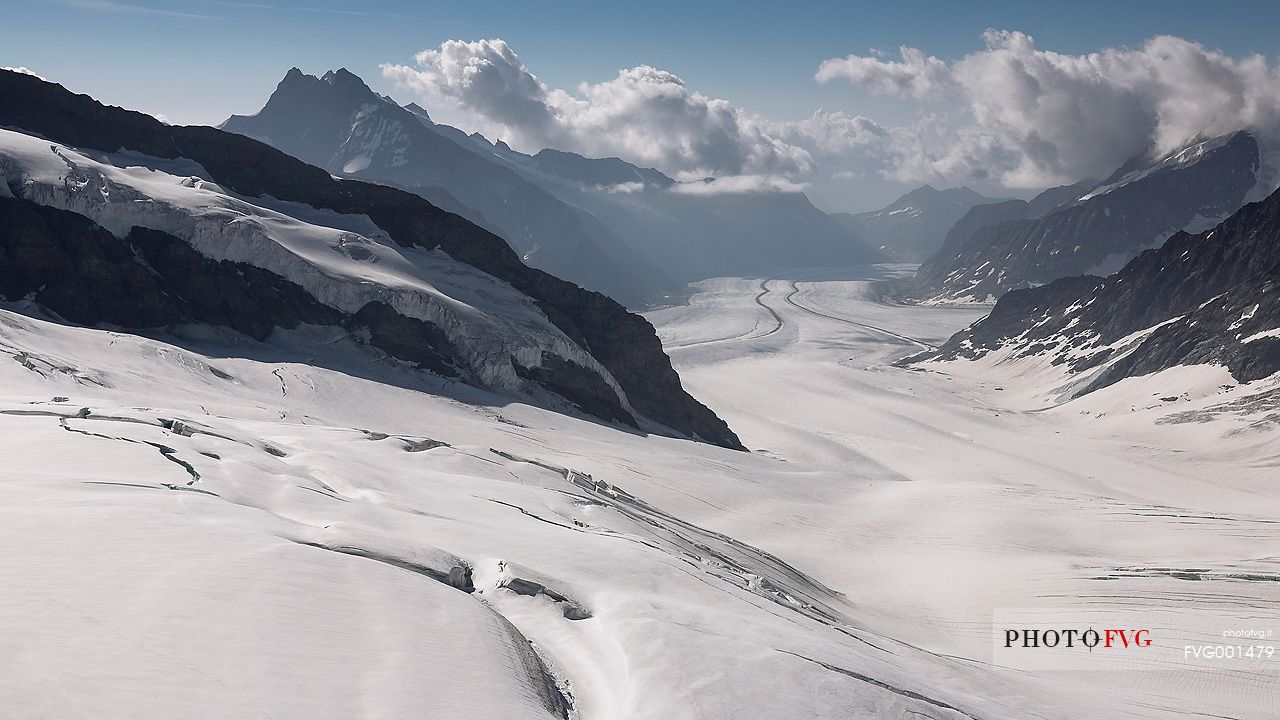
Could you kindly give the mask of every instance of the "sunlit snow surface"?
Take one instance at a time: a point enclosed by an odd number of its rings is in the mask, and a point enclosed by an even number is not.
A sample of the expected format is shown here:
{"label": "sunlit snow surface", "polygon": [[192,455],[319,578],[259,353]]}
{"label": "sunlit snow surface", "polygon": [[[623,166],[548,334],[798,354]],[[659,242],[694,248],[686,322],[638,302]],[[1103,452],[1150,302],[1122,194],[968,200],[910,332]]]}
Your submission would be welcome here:
{"label": "sunlit snow surface", "polygon": [[[754,453],[629,433],[423,379],[417,388],[359,353],[302,332],[278,333],[268,345],[235,343],[208,331],[166,341],[59,325],[6,310],[0,316],[0,659],[0,716],[64,718],[747,718],[1054,718],[1277,717],[1280,664],[1166,660],[1093,671],[995,667],[992,615],[1003,609],[1054,608],[1089,619],[1113,612],[1150,625],[1159,643],[1170,644],[1196,625],[1280,628],[1280,543],[1274,382],[1237,386],[1218,368],[1186,368],[1132,380],[1057,407],[1037,406],[1046,370],[989,363],[900,369],[892,361],[941,342],[982,310],[892,305],[874,301],[869,281],[885,270],[856,270],[705,282],[689,304],[650,313],[690,390],[725,417]],[[475,593],[450,586],[449,571],[470,567]],[[295,348],[331,353],[300,365]]]}

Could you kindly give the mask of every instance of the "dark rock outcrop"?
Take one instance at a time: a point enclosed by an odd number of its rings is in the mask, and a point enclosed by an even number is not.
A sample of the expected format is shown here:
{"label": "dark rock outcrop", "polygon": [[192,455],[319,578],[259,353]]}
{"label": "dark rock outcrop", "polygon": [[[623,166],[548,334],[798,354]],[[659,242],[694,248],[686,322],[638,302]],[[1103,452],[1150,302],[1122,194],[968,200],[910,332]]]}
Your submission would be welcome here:
{"label": "dark rock outcrop", "polygon": [[[453,258],[503,280],[534,300],[551,322],[611,372],[634,408],[652,420],[680,433],[729,448],[742,449],[742,444],[723,421],[685,392],[652,326],[611,299],[525,265],[500,237],[458,216],[438,208],[416,194],[385,186],[333,178],[329,173],[248,137],[205,127],[169,127],[142,113],[103,106],[90,98],[27,75],[0,70],[0,125],[20,128],[60,143],[109,151],[126,149],[166,158],[183,158],[199,163],[217,184],[248,197],[266,196],[347,214],[364,214],[400,245],[442,250]],[[394,330],[389,337],[398,338],[403,334]],[[422,335],[429,346],[430,332]]]}
{"label": "dark rock outcrop", "polygon": [[448,376],[458,374],[450,359],[454,354],[452,343],[444,332],[432,323],[403,315],[386,303],[375,301],[366,304],[345,323],[349,329],[363,330],[370,344],[383,350],[393,357],[410,362],[439,374]]}
{"label": "dark rock outcrop", "polygon": [[[135,226],[123,242],[135,249],[171,297],[180,298],[184,305],[182,320],[226,326],[258,340],[265,339],[275,327],[294,329],[303,323],[317,325],[337,325],[343,321],[342,313],[317,301],[299,286],[273,273],[246,263],[211,260],[198,253],[187,243],[167,233]],[[127,314],[113,323],[127,327],[148,327],[144,324],[129,323]],[[116,265],[122,271],[130,271],[132,266]]]}
{"label": "dark rock outcrop", "polygon": [[245,263],[212,260],[196,252],[189,244],[165,232],[135,227],[123,240],[82,215],[17,199],[0,197],[0,299],[13,300],[28,298],[68,321],[89,326],[104,324],[131,329],[163,328],[179,323],[201,323],[228,327],[257,340],[265,340],[276,327],[293,329],[303,324],[341,327],[391,356],[448,377],[458,373],[448,360],[453,351],[445,334],[431,323],[401,315],[384,303],[373,301],[351,316],[317,301],[301,287],[264,269]]}
{"label": "dark rock outcrop", "polygon": [[184,302],[172,295],[156,275],[138,261],[130,245],[81,215],[45,207],[17,199],[0,197],[0,295],[9,300],[29,298],[72,322],[88,325],[103,323],[132,327],[155,327],[169,325],[182,318],[186,310]]}
{"label": "dark rock outcrop", "polygon": [[539,367],[527,368],[515,363],[516,373],[528,381],[534,382],[573,403],[577,408],[590,415],[636,427],[636,421],[622,406],[607,382],[597,374],[572,362],[544,352]]}

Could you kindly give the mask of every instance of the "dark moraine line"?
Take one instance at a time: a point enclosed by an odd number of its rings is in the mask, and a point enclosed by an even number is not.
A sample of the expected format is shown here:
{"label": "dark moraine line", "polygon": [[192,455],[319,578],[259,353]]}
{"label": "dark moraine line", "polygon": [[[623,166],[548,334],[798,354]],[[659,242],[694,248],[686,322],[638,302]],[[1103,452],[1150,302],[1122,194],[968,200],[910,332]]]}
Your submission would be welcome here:
{"label": "dark moraine line", "polygon": [[755,300],[756,304],[765,309],[773,318],[775,322],[775,326],[768,331],[757,337],[762,338],[774,334],[782,329],[784,322],[780,314],[763,302],[763,298],[769,291],[767,286],[770,280],[763,280],[760,285],[761,291],[756,295]]}
{"label": "dark moraine line", "polygon": [[928,350],[936,350],[937,346],[918,339],[907,336],[879,327],[830,314],[801,305],[793,299],[799,290],[797,281],[792,281],[792,291],[784,296],[784,300],[790,305],[807,313],[883,334],[895,339],[922,347]]}
{"label": "dark moraine line", "polygon": [[782,329],[784,322],[780,315],[772,308],[763,302],[763,297],[769,293],[768,283],[776,278],[761,280],[759,287],[759,291],[754,298],[755,303],[766,310],[772,316],[775,326],[759,335],[754,335],[759,326],[759,322],[751,329],[743,333],[727,337],[710,339],[675,345],[663,346],[667,351],[748,339],[757,339],[767,337]]}

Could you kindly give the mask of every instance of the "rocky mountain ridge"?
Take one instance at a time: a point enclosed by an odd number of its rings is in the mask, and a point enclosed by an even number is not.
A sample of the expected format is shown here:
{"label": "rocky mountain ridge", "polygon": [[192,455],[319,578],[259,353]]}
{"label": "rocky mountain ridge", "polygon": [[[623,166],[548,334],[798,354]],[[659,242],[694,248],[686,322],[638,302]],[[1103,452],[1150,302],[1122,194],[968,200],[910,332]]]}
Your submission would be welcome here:
{"label": "rocky mountain ridge", "polygon": [[651,325],[608,298],[525,265],[500,237],[409,192],[335,177],[250,138],[205,127],[171,127],[143,114],[103,105],[31,76],[0,70],[0,124],[23,132],[5,131],[3,170],[6,268],[0,293],[10,300],[31,298],[70,320],[145,329],[181,320],[224,324],[254,337],[296,323],[340,326],[394,358],[539,402],[560,402],[609,421],[678,433],[736,449],[742,446],[723,421],[685,392]]}
{"label": "rocky mountain ridge", "polygon": [[[1084,274],[1107,275],[1147,248],[1157,247],[1178,230],[1203,231],[1239,208],[1257,184],[1261,158],[1257,141],[1247,130],[1226,136],[1198,142],[1155,161],[1140,157],[1129,161],[1112,176],[1071,200],[1061,195],[1077,191],[1079,185],[1053,190],[1024,207],[1011,203],[996,208],[974,209],[988,217],[963,219],[938,252],[920,266],[915,278],[914,296],[931,301],[983,302],[993,300],[1012,290],[1036,286],[1063,277]],[[1046,205],[1056,208],[1037,216]]]}
{"label": "rocky mountain ridge", "polygon": [[1177,232],[1159,248],[1147,250],[1109,277],[1081,276],[1063,278],[1035,288],[1010,291],[998,300],[989,316],[951,338],[943,347],[916,360],[979,360],[989,356],[1010,361],[1033,357],[1059,368],[1070,381],[1066,386],[1072,395],[1087,393],[1128,378],[1186,365],[1209,364],[1225,366],[1238,382],[1251,382],[1280,371],[1280,194],[1279,190],[1263,201],[1249,204],[1212,229],[1196,234]]}

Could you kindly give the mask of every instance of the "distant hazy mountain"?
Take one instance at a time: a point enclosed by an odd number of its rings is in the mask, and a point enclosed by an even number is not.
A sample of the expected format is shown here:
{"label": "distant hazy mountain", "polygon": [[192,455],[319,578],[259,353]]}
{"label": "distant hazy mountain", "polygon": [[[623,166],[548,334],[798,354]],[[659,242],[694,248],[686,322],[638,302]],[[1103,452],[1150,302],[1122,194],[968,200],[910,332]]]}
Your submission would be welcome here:
{"label": "distant hazy mountain", "polygon": [[411,190],[502,235],[531,264],[634,304],[675,291],[685,282],[719,275],[769,273],[779,268],[872,262],[882,257],[797,192],[716,192],[715,180],[680,184],[655,169],[638,167],[617,158],[594,159],[550,149],[529,156],[505,145],[431,121],[428,111],[413,103],[402,107],[372,92],[359,78],[345,70],[332,71],[317,79],[293,68],[260,112],[252,116],[233,116],[221,127],[261,140],[337,174],[391,184]]}
{"label": "distant hazy mountain", "polygon": [[869,244],[893,259],[910,262],[919,262],[932,254],[941,246],[948,231],[971,207],[1000,201],[982,195],[966,187],[938,190],[929,185],[924,185],[905,194],[883,209],[855,214],[841,213],[834,216]]}
{"label": "distant hazy mountain", "polygon": [[916,275],[916,293],[924,299],[980,301],[1001,296],[1009,290],[1033,286],[1071,275],[1113,273],[1144,249],[1157,247],[1179,229],[1199,230],[1212,225],[1240,207],[1257,182],[1260,158],[1257,141],[1247,132],[1242,132],[1196,143],[1161,159],[1133,158],[1106,180],[1085,191],[1078,185],[1050,190],[1023,207],[1014,202],[975,210],[975,216],[963,220],[942,248],[921,266]]}
{"label": "distant hazy mountain", "polygon": [[372,91],[360,78],[342,68],[317,79],[294,68],[289,71],[261,111],[252,116],[231,116],[221,128],[258,139],[336,175],[376,181],[410,190],[503,236],[529,264],[629,303],[637,303],[653,291],[672,286],[661,269],[647,263],[601,224],[498,163],[488,160],[434,131],[425,110],[419,107],[403,108]]}
{"label": "distant hazy mountain", "polygon": [[[250,138],[212,128],[166,126],[150,116],[104,105],[28,74],[0,72],[0,299],[31,304],[70,323],[164,333],[174,326],[224,339],[218,352],[266,353],[309,365],[316,355],[341,355],[341,371],[421,383],[423,373],[452,379],[497,398],[506,397],[648,431],[667,432],[739,449],[742,445],[721,419],[685,392],[651,324],[606,297],[525,265],[500,237],[407,191],[338,177]],[[234,388],[235,378],[201,371],[211,388]]]}
{"label": "distant hazy mountain", "polygon": [[721,191],[713,178],[681,184],[653,168],[642,168],[616,158],[591,159],[578,154],[548,149],[533,155],[516,152],[502,142],[491,143],[478,135],[468,135],[448,126],[435,126],[442,133],[502,163],[572,205],[586,209],[650,261],[662,267],[681,282],[717,276],[773,273],[784,268],[858,264],[879,261],[883,257],[835,219],[815,207],[803,193],[773,190]]}
{"label": "distant hazy mountain", "polygon": [[1247,205],[1212,230],[1195,235],[1178,231],[1159,248],[1145,251],[1111,277],[1067,277],[1036,288],[1011,291],[999,299],[989,316],[951,338],[935,356],[944,359],[976,359],[991,355],[1021,358],[1040,357],[1075,378],[1066,387],[1074,394],[1082,394],[1132,376],[1143,375],[1180,365],[1224,364],[1238,382],[1262,379],[1280,370],[1280,195],[1279,191],[1264,201]]}

